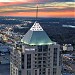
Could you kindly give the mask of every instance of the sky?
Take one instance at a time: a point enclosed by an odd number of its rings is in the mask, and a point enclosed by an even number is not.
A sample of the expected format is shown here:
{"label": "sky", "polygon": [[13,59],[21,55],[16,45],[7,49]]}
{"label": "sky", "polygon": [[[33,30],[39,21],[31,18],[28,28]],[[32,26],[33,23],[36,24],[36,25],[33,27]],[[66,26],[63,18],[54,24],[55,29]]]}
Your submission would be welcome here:
{"label": "sky", "polygon": [[0,16],[16,16],[31,17],[35,17],[36,15],[36,8],[38,4],[38,11],[39,9],[38,16],[39,17],[70,17],[68,18],[72,17],[75,17],[75,11],[74,13],[75,9],[74,11],[75,7],[75,3],[74,0],[3,0],[5,1],[1,0],[0,1]]}

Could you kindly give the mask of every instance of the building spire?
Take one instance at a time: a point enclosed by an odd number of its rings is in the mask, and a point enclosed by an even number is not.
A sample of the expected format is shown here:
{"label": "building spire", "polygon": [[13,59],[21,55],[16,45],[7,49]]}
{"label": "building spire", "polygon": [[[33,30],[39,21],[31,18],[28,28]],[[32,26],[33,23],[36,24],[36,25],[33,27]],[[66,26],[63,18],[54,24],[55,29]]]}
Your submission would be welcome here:
{"label": "building spire", "polygon": [[38,6],[37,4],[36,15],[36,20],[37,22],[38,14]]}

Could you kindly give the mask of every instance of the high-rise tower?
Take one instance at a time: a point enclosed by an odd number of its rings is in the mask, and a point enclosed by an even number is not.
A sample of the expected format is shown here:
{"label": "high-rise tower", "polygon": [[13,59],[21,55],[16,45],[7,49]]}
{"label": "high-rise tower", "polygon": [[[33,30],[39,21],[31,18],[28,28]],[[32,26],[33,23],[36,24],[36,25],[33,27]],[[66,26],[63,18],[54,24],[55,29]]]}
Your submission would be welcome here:
{"label": "high-rise tower", "polygon": [[21,71],[21,75],[61,75],[61,71],[60,60],[60,45],[57,44],[51,41],[51,40],[43,29],[40,25],[39,23],[35,22],[34,24],[30,29],[25,35],[22,39],[21,42],[23,43],[22,48],[22,58],[21,56],[22,60],[21,62],[22,66]]}
{"label": "high-rise tower", "polygon": [[[10,75],[61,75],[61,71],[60,58],[60,45],[59,45],[56,43],[52,41],[51,40],[43,29],[38,22],[35,22],[34,24],[30,29],[24,36],[21,41],[22,43],[22,50],[21,50],[16,46],[11,53],[10,69]],[[38,13],[38,7],[37,5],[36,19],[37,21]]]}

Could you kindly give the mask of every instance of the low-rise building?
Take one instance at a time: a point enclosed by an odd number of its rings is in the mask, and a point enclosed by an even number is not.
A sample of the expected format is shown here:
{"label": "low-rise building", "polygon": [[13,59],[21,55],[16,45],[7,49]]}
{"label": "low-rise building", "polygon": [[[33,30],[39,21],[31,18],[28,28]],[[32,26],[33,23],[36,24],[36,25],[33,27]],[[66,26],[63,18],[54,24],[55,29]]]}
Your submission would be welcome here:
{"label": "low-rise building", "polygon": [[73,46],[70,44],[64,44],[63,46],[63,50],[66,51],[73,51]]}

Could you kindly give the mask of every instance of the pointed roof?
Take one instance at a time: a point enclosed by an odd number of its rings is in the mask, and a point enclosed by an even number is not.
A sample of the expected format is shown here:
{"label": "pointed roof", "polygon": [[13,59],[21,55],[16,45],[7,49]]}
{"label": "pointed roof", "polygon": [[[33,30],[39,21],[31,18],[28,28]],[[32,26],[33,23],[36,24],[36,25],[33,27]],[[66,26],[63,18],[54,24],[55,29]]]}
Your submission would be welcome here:
{"label": "pointed roof", "polygon": [[34,24],[30,29],[24,36],[21,40],[21,42],[22,42],[29,45],[46,45],[53,44],[53,43],[50,39],[46,33],[40,25],[39,23],[35,22]]}

